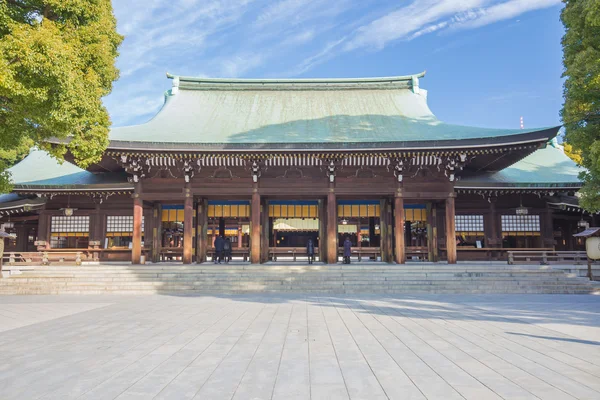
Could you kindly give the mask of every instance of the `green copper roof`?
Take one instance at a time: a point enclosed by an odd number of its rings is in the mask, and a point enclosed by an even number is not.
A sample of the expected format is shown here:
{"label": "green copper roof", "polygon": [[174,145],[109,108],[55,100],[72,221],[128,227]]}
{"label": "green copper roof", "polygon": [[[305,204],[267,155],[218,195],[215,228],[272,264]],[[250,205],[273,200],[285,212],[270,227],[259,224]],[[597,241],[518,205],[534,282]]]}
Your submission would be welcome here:
{"label": "green copper roof", "polygon": [[553,141],[544,148],[536,151],[513,165],[500,171],[462,179],[457,183],[457,187],[461,187],[465,186],[474,187],[478,186],[485,187],[502,187],[506,186],[511,187],[517,186],[532,187],[581,187],[581,182],[578,177],[582,169],[564,153],[564,151]]}
{"label": "green copper roof", "polygon": [[62,187],[94,185],[110,183],[117,183],[114,176],[108,177],[102,174],[94,174],[66,161],[61,164],[46,152],[38,149],[33,149],[28,156],[8,170],[11,175],[11,180],[15,187],[15,189],[58,186]]}
{"label": "green copper roof", "polygon": [[110,134],[111,148],[141,148],[156,147],[189,149],[217,144],[227,147],[246,144],[261,148],[267,146],[295,148],[316,147],[327,148],[337,143],[341,147],[414,147],[420,144],[426,147],[461,145],[458,141],[480,142],[487,139],[522,142],[527,134],[538,133],[546,140],[556,135],[558,128],[535,130],[519,130],[487,129],[446,124],[438,120],[427,105],[427,92],[419,87],[419,75],[403,77],[323,80],[243,80],[207,79],[171,76],[174,86],[167,94],[164,106],[154,118],[145,124],[113,128]]}

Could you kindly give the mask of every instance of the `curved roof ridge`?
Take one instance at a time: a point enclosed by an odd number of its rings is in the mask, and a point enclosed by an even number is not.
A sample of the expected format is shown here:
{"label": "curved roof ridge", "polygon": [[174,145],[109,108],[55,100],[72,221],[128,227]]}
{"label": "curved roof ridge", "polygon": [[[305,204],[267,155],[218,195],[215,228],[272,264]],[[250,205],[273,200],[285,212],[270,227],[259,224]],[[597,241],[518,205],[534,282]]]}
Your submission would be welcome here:
{"label": "curved roof ridge", "polygon": [[167,73],[167,78],[172,79],[177,79],[181,82],[207,83],[212,84],[255,84],[259,85],[266,84],[325,84],[329,83],[336,84],[350,84],[373,83],[385,83],[410,81],[415,78],[421,78],[425,76],[426,70],[417,74],[401,76],[377,77],[351,78],[307,78],[259,79],[237,78],[217,78],[199,77],[183,76]]}

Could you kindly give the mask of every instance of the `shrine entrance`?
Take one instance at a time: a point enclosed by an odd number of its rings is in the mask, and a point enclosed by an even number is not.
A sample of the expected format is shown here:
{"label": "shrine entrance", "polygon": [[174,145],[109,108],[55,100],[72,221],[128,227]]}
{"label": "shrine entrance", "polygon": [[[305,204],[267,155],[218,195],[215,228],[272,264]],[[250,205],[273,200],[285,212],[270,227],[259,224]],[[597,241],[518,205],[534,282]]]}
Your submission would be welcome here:
{"label": "shrine entrance", "polygon": [[231,245],[231,253],[232,259],[247,261],[248,259],[250,243],[250,201],[245,201],[209,200],[207,210],[207,238],[209,245],[207,257],[211,261],[215,255],[215,251],[214,244],[217,237],[220,236],[229,241]]}
{"label": "shrine entrance", "polygon": [[345,239],[348,238],[352,244],[352,258],[357,258],[362,261],[367,260],[381,260],[381,205],[379,200],[338,200],[337,211],[338,219],[337,232],[338,244],[340,248],[339,252],[341,253]]}
{"label": "shrine entrance", "polygon": [[307,241],[312,240],[315,250],[315,257],[317,261],[322,261],[319,251],[323,249],[319,245],[322,235],[319,214],[320,207],[318,200],[271,200],[269,204],[269,214],[268,234],[269,252],[268,259],[286,261],[307,261]]}
{"label": "shrine entrance", "polygon": [[429,246],[430,238],[432,234],[430,221],[428,221],[428,211],[426,204],[405,204],[405,218],[404,231],[407,261],[419,261],[430,260],[431,254]]}

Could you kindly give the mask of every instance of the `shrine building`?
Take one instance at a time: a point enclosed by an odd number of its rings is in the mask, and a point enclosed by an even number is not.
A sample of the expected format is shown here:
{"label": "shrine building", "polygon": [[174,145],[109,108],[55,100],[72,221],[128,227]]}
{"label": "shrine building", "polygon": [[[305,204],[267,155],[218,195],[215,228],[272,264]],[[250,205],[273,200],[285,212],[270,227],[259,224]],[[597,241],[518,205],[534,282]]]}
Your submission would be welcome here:
{"label": "shrine building", "polygon": [[524,249],[575,250],[583,247],[571,236],[594,219],[579,208],[576,194],[581,186],[578,167],[564,153],[556,138],[560,127],[533,129],[489,129],[447,124],[437,119],[427,105],[427,91],[419,86],[424,73],[408,76],[355,79],[300,79],[288,80],[212,79],[167,75],[173,82],[159,113],[142,125],[111,128],[109,144],[101,161],[84,170],[67,161],[61,164],[41,150],[35,150],[9,170],[15,186],[12,193],[0,195],[0,224],[17,238],[9,242],[6,252],[82,252],[87,259],[141,262],[179,261],[185,264],[205,262],[212,257],[214,237],[219,234],[231,238],[234,256],[257,264],[284,257],[302,259],[309,238],[315,242],[319,261],[335,264],[340,259],[342,243],[348,236],[358,257],[386,262],[488,260],[505,260],[507,250]]}

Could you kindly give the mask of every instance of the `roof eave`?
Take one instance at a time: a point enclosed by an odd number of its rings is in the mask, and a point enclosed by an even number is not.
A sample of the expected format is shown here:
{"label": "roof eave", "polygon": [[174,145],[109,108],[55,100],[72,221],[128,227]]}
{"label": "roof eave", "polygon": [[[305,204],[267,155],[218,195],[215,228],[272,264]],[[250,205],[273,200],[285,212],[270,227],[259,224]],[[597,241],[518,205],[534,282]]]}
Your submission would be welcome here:
{"label": "roof eave", "polygon": [[351,142],[339,143],[333,142],[311,143],[192,143],[158,142],[127,141],[111,140],[106,150],[119,150],[142,151],[146,150],[188,152],[193,151],[234,151],[256,152],[279,151],[305,152],[320,151],[414,151],[424,151],[431,150],[436,151],[470,149],[505,146],[524,145],[535,143],[544,143],[556,136],[561,127],[554,127],[521,134],[494,137],[451,140],[423,141],[371,142]]}

